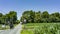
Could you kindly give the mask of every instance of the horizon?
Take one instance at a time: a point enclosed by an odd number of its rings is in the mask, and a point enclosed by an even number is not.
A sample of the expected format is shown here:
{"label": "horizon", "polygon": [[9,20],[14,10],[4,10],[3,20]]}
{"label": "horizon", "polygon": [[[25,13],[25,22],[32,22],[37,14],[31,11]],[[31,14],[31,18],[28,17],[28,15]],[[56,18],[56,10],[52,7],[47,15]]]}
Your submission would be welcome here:
{"label": "horizon", "polygon": [[23,12],[27,10],[39,11],[43,12],[44,11],[48,11],[50,13],[59,12],[60,14],[60,6],[59,8],[60,4],[59,5],[60,1],[59,3],[60,0],[0,0],[0,13],[7,14],[5,13],[9,13],[9,11],[16,11],[17,13],[18,20],[19,20]]}

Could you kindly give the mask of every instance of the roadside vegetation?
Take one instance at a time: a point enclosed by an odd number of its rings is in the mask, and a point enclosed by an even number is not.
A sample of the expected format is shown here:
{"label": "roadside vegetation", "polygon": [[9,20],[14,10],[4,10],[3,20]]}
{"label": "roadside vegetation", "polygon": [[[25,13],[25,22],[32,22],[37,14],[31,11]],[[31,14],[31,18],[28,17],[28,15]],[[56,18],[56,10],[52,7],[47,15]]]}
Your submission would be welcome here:
{"label": "roadside vegetation", "polygon": [[48,11],[42,11],[44,12],[39,11],[27,10],[29,11],[24,11],[22,15],[21,19],[20,19],[23,25],[23,27],[21,28],[23,28],[21,32],[21,34],[27,34],[25,33],[30,34],[60,34],[59,31],[60,33],[60,13],[58,12],[53,13],[49,14]]}
{"label": "roadside vegetation", "polygon": [[[15,25],[16,25],[21,22],[19,20],[17,20],[17,12],[14,11],[10,11],[9,13],[5,14],[0,13],[0,30],[4,30],[4,29],[10,29],[10,25],[11,27],[14,26],[15,27]],[[5,27],[5,28],[2,28],[2,27]],[[11,26],[11,25],[13,25]]]}
{"label": "roadside vegetation", "polygon": [[9,25],[6,25],[3,29],[2,24],[0,24],[0,30],[5,30],[10,28]]}
{"label": "roadside vegetation", "polygon": [[58,34],[60,31],[60,23],[29,23],[27,24],[22,24],[24,25],[22,30],[21,33],[22,34]]}
{"label": "roadside vegetation", "polygon": [[[9,25],[5,25],[5,27],[2,27],[2,24],[0,24],[0,30],[5,30],[10,29],[10,26]],[[18,25],[16,24],[14,24],[14,27]]]}
{"label": "roadside vegetation", "polygon": [[42,11],[44,12],[38,11],[28,10],[30,11],[24,11],[22,15],[20,20],[22,21],[20,22],[24,22],[25,19],[26,21],[26,23],[56,23],[60,22],[60,13],[58,12],[53,13],[49,14],[48,11]]}

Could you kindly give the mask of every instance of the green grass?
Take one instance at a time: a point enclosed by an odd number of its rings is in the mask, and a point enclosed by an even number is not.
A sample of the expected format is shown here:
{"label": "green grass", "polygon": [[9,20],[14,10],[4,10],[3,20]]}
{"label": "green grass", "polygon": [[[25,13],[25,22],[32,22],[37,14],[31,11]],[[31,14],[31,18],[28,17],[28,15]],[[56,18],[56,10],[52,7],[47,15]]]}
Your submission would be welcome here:
{"label": "green grass", "polygon": [[[8,25],[7,24],[5,28],[2,28],[2,24],[0,24],[0,30],[3,30],[10,29],[10,26]],[[14,28],[16,25],[18,24],[14,24]]]}
{"label": "green grass", "polygon": [[30,30],[23,30],[22,29],[21,34],[32,34],[34,33]]}
{"label": "green grass", "polygon": [[5,28],[2,28],[2,24],[0,24],[0,30],[4,30],[9,29],[9,26],[7,24]]}
{"label": "green grass", "polygon": [[[21,34],[23,34],[28,33],[29,34],[29,33],[34,34],[39,34],[37,33],[41,34],[45,34],[43,33],[50,34],[55,34],[53,33],[57,34],[57,31],[60,30],[60,23],[26,23],[28,24],[23,24],[23,28],[22,26],[23,30],[22,29]],[[32,33],[32,32],[33,32],[34,33]]]}

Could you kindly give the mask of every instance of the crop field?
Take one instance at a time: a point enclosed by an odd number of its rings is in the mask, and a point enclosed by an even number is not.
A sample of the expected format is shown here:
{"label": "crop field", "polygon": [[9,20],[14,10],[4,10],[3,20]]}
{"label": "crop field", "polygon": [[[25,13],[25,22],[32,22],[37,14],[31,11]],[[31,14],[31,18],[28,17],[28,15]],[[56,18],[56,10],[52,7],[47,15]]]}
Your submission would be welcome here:
{"label": "crop field", "polygon": [[60,33],[60,23],[26,23],[28,24],[23,24],[23,27],[21,28],[23,28],[21,32],[21,34],[60,34],[59,31]]}

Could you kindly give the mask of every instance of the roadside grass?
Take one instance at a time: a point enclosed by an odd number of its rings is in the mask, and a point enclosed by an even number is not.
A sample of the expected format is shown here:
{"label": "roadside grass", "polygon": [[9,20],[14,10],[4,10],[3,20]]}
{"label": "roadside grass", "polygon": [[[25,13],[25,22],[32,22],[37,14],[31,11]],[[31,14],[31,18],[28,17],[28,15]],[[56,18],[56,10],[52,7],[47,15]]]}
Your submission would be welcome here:
{"label": "roadside grass", "polygon": [[15,27],[19,24],[14,24],[14,28]]}
{"label": "roadside grass", "polygon": [[21,34],[32,34],[34,33],[30,30],[23,30],[22,29]]}
{"label": "roadside grass", "polygon": [[28,24],[23,24],[22,28],[23,28],[21,32],[21,34],[39,34],[37,33],[41,34],[44,34],[46,31],[46,34],[53,34],[53,33],[57,34],[57,31],[60,30],[60,23],[26,23]]}
{"label": "roadside grass", "polygon": [[9,25],[7,25],[3,28],[2,29],[2,24],[0,24],[0,30],[5,30],[10,28]]}
{"label": "roadside grass", "polygon": [[[4,29],[3,27],[2,29],[2,24],[0,24],[0,30],[5,30],[10,29],[10,26],[9,25],[5,25]],[[15,28],[17,24],[14,24],[14,26]]]}

